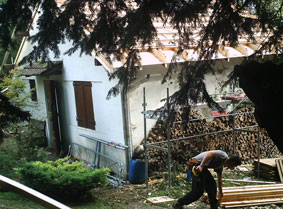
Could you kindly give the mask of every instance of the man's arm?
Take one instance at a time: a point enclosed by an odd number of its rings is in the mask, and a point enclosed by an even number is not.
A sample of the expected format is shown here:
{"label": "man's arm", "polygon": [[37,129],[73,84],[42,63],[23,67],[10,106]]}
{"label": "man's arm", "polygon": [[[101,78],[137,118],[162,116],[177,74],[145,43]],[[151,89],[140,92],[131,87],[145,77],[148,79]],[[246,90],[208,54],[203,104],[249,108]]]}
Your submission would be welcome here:
{"label": "man's arm", "polygon": [[220,173],[217,172],[217,182],[218,186],[217,184],[218,188],[218,200],[223,197],[222,184],[222,172]]}
{"label": "man's arm", "polygon": [[199,167],[198,165],[198,169],[201,173],[203,169],[203,168],[209,159],[213,158],[215,156],[215,152],[213,151],[208,151],[204,157],[200,165]]}

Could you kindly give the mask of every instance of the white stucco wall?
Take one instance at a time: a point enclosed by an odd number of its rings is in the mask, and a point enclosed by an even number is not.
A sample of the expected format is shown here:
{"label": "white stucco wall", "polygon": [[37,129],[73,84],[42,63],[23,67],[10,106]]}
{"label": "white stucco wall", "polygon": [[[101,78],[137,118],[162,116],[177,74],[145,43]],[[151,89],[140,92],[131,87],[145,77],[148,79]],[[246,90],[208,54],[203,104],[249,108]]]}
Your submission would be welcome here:
{"label": "white stucco wall", "polygon": [[[35,79],[38,98],[38,102],[31,102],[32,106],[26,108],[31,111],[33,118],[47,122],[47,135],[50,147],[51,145],[51,135],[49,130],[44,87],[44,80],[55,80],[59,87],[58,96],[59,113],[62,139],[66,149],[69,143],[76,143],[88,148],[94,150],[96,144],[94,141],[81,136],[79,135],[83,134],[98,138],[110,142],[114,141],[118,143],[125,144],[123,122],[121,99],[121,95],[112,98],[108,101],[106,98],[109,89],[115,85],[117,81],[113,80],[109,81],[106,70],[101,66],[94,66],[94,56],[86,55],[79,56],[79,51],[70,56],[64,55],[62,54],[72,45],[68,43],[59,46],[62,53],[60,57],[55,59],[51,52],[50,57],[51,60],[63,60],[63,71],[61,75],[40,77],[41,76],[34,76],[22,79],[27,80],[27,84],[29,79]],[[92,83],[92,90],[93,106],[96,124],[96,130],[92,130],[80,127],[78,127],[76,119],[76,108],[73,81],[87,81]],[[106,145],[102,147],[102,153],[117,161],[123,162],[124,167],[124,173],[126,170],[126,162],[127,150],[117,149]],[[21,54],[20,59],[21,59],[32,51],[32,45],[30,42],[26,41]],[[29,84],[26,89],[29,90]]]}
{"label": "white stucco wall", "polygon": [[[173,73],[173,79],[164,84],[161,84],[161,81],[166,72],[166,70],[163,65],[155,65],[153,66],[145,66],[142,70],[138,72],[138,79],[132,84],[128,94],[129,112],[130,130],[130,134],[133,146],[134,148],[141,143],[144,138],[144,123],[142,111],[143,111],[143,89],[145,86],[146,102],[147,103],[146,110],[154,110],[160,107],[165,103],[160,101],[166,98],[167,92],[167,88],[169,88],[169,96],[179,89],[176,77]],[[236,58],[229,61],[223,59],[216,62],[215,70],[215,74],[207,74],[205,77],[205,81],[209,94],[215,94],[224,93],[220,91],[220,90],[223,83],[236,64],[240,64],[242,60],[241,58]],[[151,128],[156,124],[156,120],[152,119],[147,119],[146,121],[147,131],[147,135]],[[151,74],[149,79],[145,78],[146,74]],[[232,91],[227,88],[223,91],[228,92]]]}

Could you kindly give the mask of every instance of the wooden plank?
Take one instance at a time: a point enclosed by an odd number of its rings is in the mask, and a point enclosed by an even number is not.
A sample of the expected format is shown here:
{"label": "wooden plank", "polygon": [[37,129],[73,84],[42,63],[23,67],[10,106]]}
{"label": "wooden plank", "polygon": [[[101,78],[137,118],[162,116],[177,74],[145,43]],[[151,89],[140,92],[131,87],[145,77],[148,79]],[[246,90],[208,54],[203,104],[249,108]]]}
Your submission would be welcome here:
{"label": "wooden plank", "polygon": [[[275,160],[279,158],[271,158],[269,159],[260,159],[260,163],[263,164],[268,165],[266,166],[276,167],[276,165]],[[256,163],[259,161],[255,160],[253,161]]]}
{"label": "wooden plank", "polygon": [[260,191],[260,190],[271,189],[279,188],[283,188],[283,184],[270,184],[266,185],[253,185],[247,186],[231,187],[224,187],[223,189],[223,193],[226,192],[226,193],[228,192],[232,192],[247,191],[251,190],[256,189]]}
{"label": "wooden plank", "polygon": [[280,174],[282,177],[282,179],[280,178],[282,184],[283,180],[283,163],[281,158],[280,160],[278,160],[280,167],[280,171],[277,171],[281,173]]}
{"label": "wooden plank", "polygon": [[278,204],[283,203],[283,201],[267,201],[269,202],[254,203],[241,204],[237,205],[236,204],[234,205],[224,206],[224,205],[220,207],[227,208],[234,208],[243,207],[256,206],[269,205],[274,204]]}
{"label": "wooden plank", "polygon": [[283,198],[272,198],[270,199],[259,200],[251,201],[241,201],[227,202],[223,204],[219,204],[223,207],[227,208],[242,207],[247,206],[264,205],[278,203],[283,203]]}
{"label": "wooden plank", "polygon": [[54,209],[72,209],[67,206],[47,196],[28,187],[15,181],[0,175],[0,187],[2,187],[9,191],[15,192],[28,198],[47,208]]}
{"label": "wooden plank", "polygon": [[147,198],[147,200],[154,204],[162,203],[167,202],[175,201],[175,199],[173,199],[167,196],[161,196],[159,197],[155,197]]}
{"label": "wooden plank", "polygon": [[281,182],[283,182],[283,166],[282,159],[277,159],[275,160],[278,172],[280,179]]}
{"label": "wooden plank", "polygon": [[276,182],[265,181],[251,180],[246,180],[242,179],[244,180],[238,179],[223,179],[223,181],[239,182],[246,183],[251,183],[266,184],[276,184]]}
{"label": "wooden plank", "polygon": [[253,200],[262,199],[279,198],[283,198],[283,190],[277,191],[272,190],[270,191],[252,192],[248,193],[236,194],[229,195],[225,195],[222,197],[220,202],[222,203],[234,201],[238,201]]}

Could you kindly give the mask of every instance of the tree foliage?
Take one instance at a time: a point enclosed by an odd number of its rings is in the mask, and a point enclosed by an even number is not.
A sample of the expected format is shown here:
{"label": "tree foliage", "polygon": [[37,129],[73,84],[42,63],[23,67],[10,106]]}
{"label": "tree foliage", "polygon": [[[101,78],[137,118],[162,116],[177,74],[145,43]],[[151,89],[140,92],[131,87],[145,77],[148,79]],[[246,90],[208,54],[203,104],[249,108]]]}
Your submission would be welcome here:
{"label": "tree foliage", "polygon": [[20,122],[25,121],[29,121],[30,117],[31,116],[29,112],[21,110],[25,105],[26,107],[26,101],[29,97],[29,94],[27,94],[23,95],[24,89],[25,89],[25,85],[24,81],[20,80],[21,73],[18,71],[13,70],[7,75],[2,77],[0,81],[0,140],[2,136],[2,129],[4,129],[10,126],[11,124]]}
{"label": "tree foliage", "polygon": [[[98,53],[113,54],[120,60],[124,52],[128,52],[126,64],[110,75],[110,79],[118,78],[118,85],[111,89],[108,96],[119,93],[119,85],[127,88],[134,79],[137,68],[136,64],[138,59],[137,50],[140,44],[144,47],[148,45],[153,45],[153,40],[157,38],[157,31],[152,23],[157,19],[170,24],[178,31],[178,54],[189,46],[194,45],[201,53],[199,60],[192,63],[186,62],[182,64],[178,79],[180,90],[170,97],[170,108],[179,105],[188,105],[199,100],[205,101],[212,106],[218,106],[209,95],[204,84],[204,74],[213,71],[213,61],[210,59],[220,46],[227,43],[232,46],[238,45],[241,36],[246,35],[251,42],[255,41],[255,31],[266,34],[265,43],[258,52],[265,50],[269,51],[273,48],[279,52],[282,48],[282,33],[283,29],[282,12],[283,0],[233,0],[229,1],[225,0],[118,0],[67,0],[63,1],[47,0],[8,0],[1,4],[0,21],[0,45],[6,48],[10,41],[9,37],[11,25],[16,26],[17,30],[22,30],[26,27],[37,4],[42,5],[37,26],[40,32],[29,38],[37,44],[33,51],[24,61],[30,61],[36,59],[49,59],[49,52],[53,51],[56,57],[60,56],[59,44],[69,40],[74,44],[65,54],[71,54],[79,49],[81,53],[91,54],[94,50]],[[192,33],[196,28],[200,28],[198,41],[193,38]],[[174,65],[172,63],[164,80],[169,80]],[[202,16],[208,17],[208,25],[203,24]],[[255,16],[247,15],[247,11]],[[86,6],[90,12],[85,12]],[[200,60],[206,59],[205,63]]]}

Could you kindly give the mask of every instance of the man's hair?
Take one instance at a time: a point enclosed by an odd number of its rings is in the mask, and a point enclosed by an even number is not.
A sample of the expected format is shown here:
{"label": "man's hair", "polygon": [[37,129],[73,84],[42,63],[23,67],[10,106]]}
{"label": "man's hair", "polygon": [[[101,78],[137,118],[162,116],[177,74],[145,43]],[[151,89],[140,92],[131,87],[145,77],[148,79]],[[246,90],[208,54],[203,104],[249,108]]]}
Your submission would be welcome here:
{"label": "man's hair", "polygon": [[241,165],[241,163],[242,163],[240,158],[238,154],[236,153],[233,154],[229,156],[229,161],[233,162],[236,166]]}

